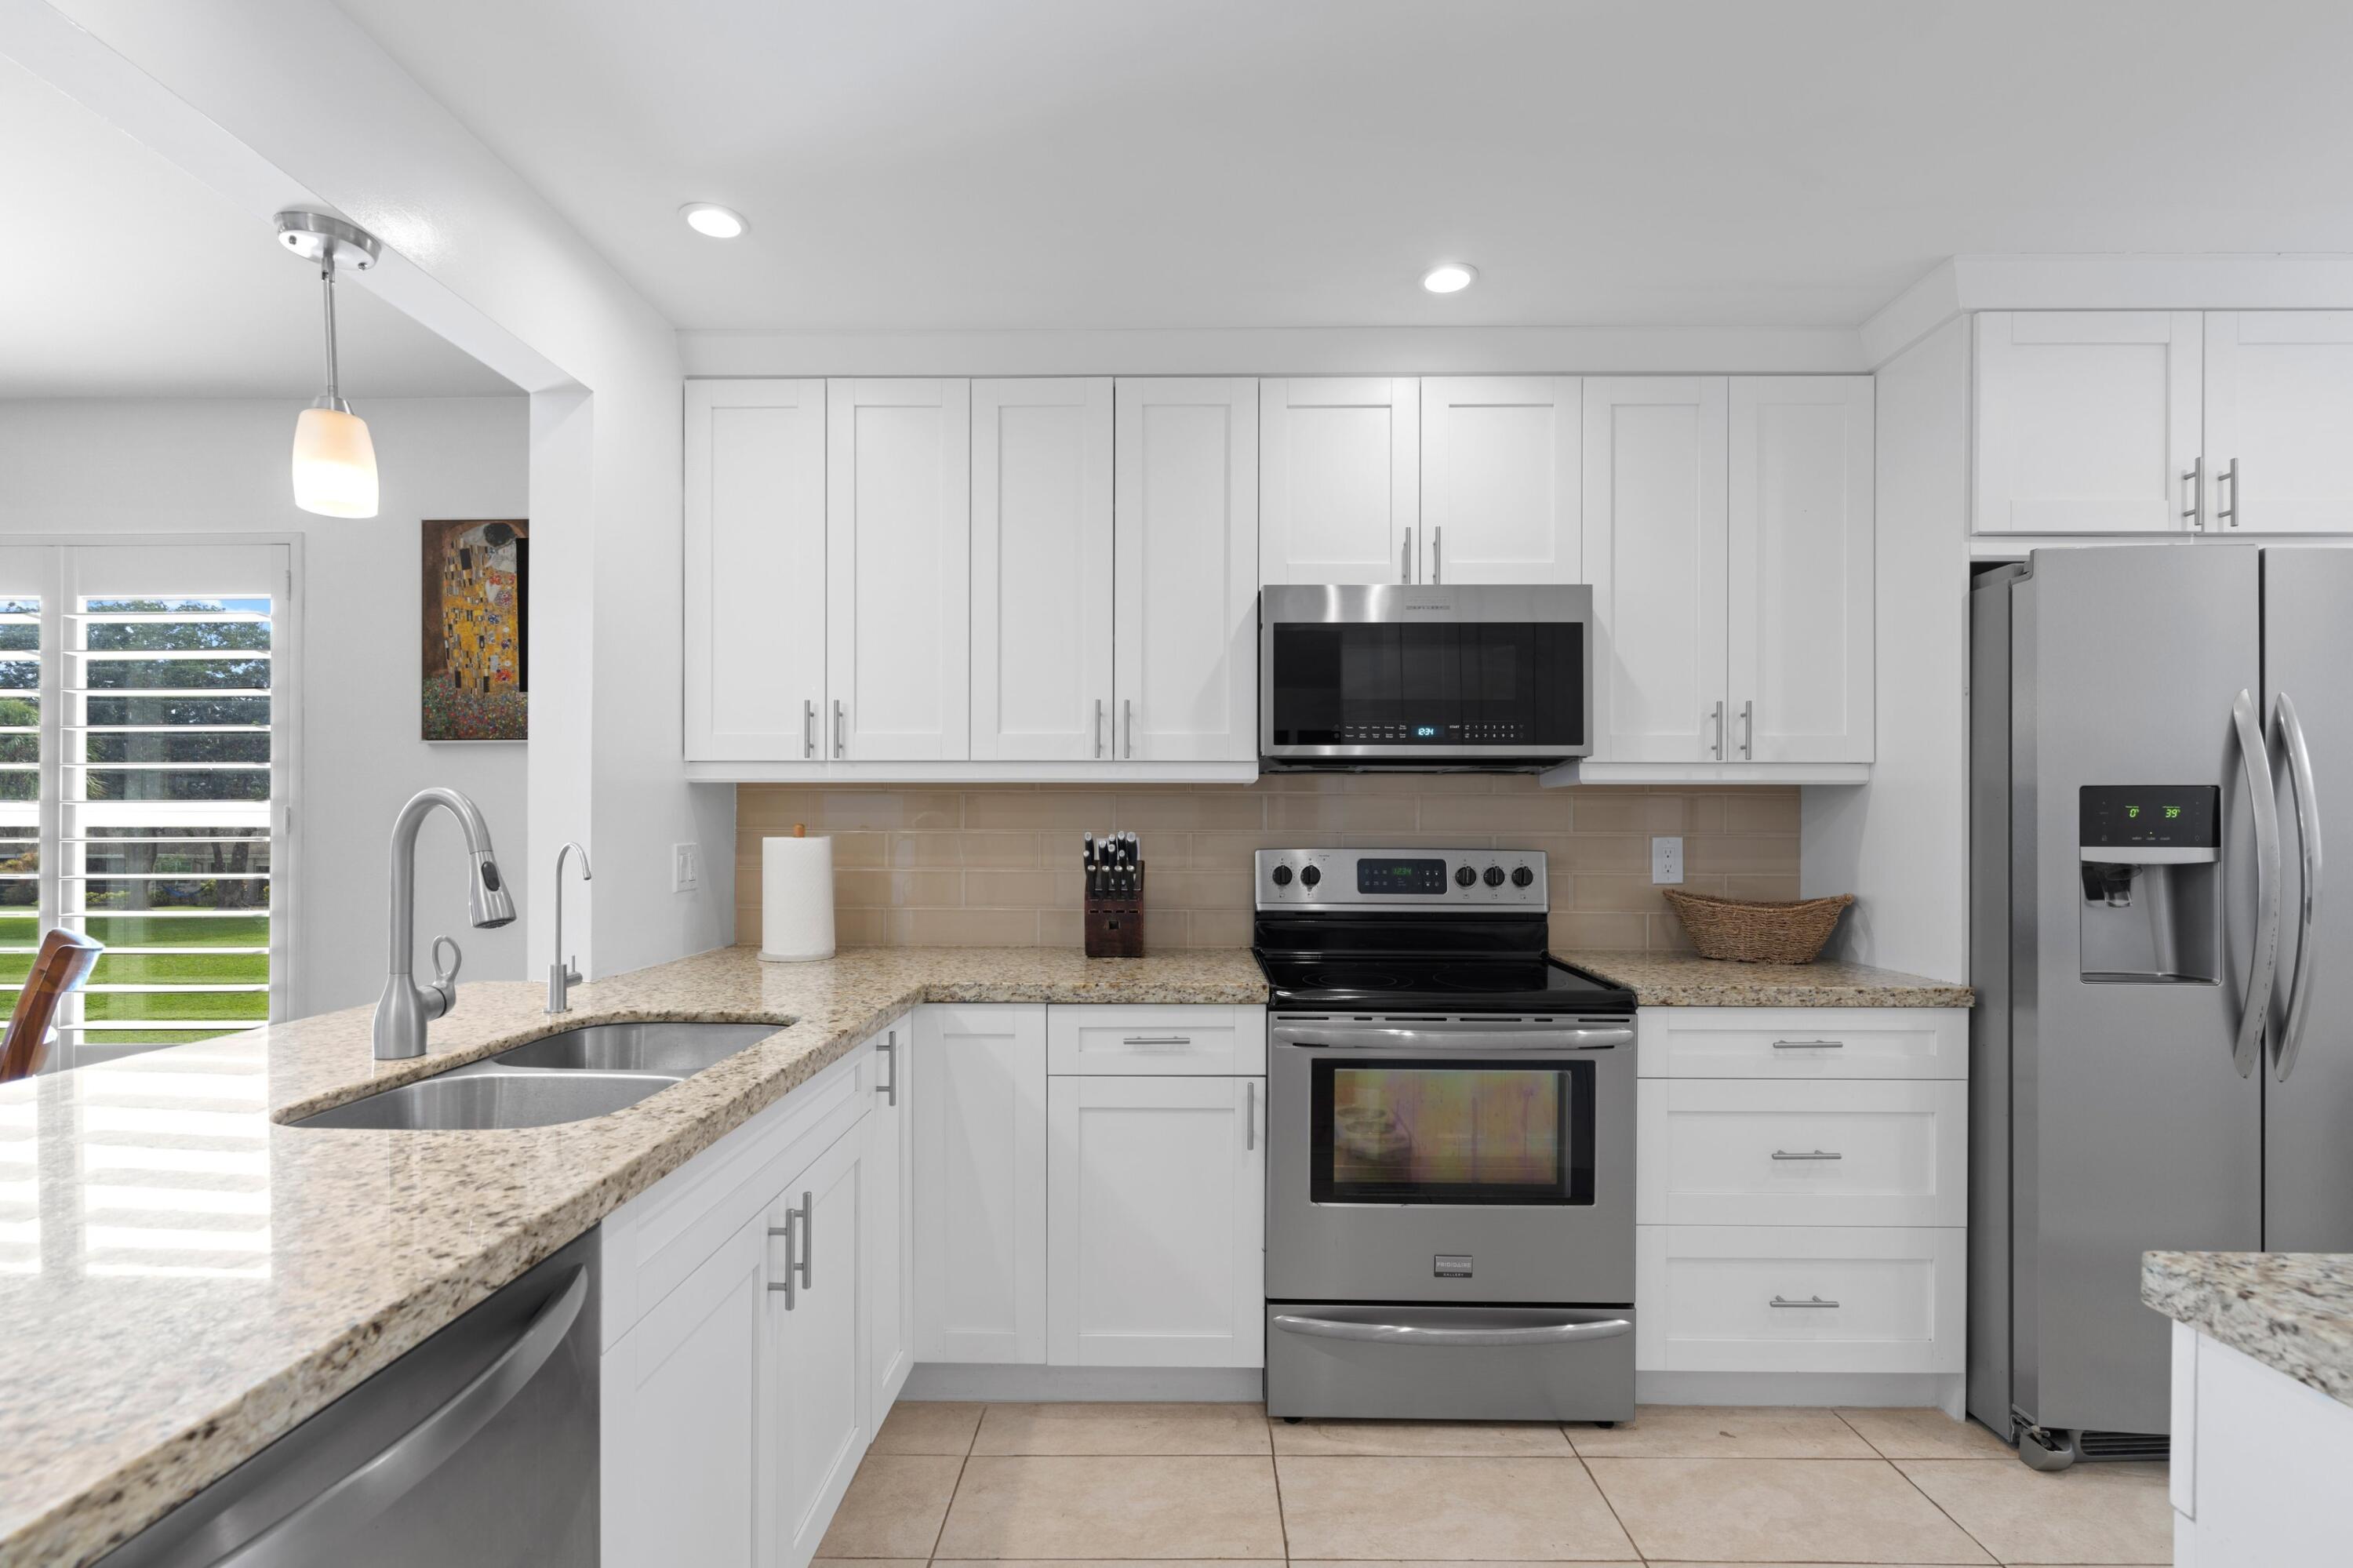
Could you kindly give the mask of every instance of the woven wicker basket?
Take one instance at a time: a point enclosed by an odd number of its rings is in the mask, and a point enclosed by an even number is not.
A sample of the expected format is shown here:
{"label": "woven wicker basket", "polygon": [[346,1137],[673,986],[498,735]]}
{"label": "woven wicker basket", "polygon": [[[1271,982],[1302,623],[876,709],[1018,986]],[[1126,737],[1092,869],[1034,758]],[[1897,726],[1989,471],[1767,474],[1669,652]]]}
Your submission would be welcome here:
{"label": "woven wicker basket", "polygon": [[1683,892],[1667,887],[1662,893],[1688,932],[1698,953],[1704,958],[1799,965],[1814,960],[1829,939],[1843,910],[1855,901],[1851,894],[1794,902],[1745,901]]}

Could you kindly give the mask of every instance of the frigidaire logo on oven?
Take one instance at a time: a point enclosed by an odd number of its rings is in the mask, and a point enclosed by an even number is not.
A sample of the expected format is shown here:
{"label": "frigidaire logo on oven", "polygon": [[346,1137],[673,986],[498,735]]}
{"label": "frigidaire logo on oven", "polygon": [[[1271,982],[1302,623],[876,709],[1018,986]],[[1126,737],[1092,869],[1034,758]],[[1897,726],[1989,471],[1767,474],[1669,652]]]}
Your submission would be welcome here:
{"label": "frigidaire logo on oven", "polygon": [[1470,1255],[1436,1255],[1433,1259],[1433,1277],[1442,1278],[1470,1278],[1473,1277],[1473,1256]]}

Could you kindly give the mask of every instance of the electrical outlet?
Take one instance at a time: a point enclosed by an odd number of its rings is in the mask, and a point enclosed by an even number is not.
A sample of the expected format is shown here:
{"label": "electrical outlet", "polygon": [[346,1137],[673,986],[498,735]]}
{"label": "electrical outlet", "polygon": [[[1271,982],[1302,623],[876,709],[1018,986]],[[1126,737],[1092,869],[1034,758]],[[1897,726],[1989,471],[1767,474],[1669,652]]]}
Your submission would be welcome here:
{"label": "electrical outlet", "polygon": [[1681,885],[1684,880],[1684,856],[1683,839],[1679,836],[1654,836],[1651,840],[1651,880],[1654,885]]}
{"label": "electrical outlet", "polygon": [[699,890],[700,855],[698,843],[673,844],[673,893],[690,893]]}

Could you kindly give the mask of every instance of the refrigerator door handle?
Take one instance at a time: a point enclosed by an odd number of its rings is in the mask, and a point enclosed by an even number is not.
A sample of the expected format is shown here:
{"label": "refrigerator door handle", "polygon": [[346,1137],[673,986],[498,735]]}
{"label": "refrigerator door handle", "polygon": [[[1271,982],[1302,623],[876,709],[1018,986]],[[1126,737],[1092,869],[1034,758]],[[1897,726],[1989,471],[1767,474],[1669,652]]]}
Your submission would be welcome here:
{"label": "refrigerator door handle", "polygon": [[2242,1016],[2232,1052],[2232,1063],[2242,1078],[2251,1075],[2257,1063],[2275,980],[2281,915],[2281,851],[2274,788],[2263,731],[2253,693],[2243,688],[2232,703],[2232,716],[2252,809],[2257,863],[2257,909]]}
{"label": "refrigerator door handle", "polygon": [[2308,991],[2316,966],[2310,960],[2322,889],[2323,859],[2316,787],[2306,738],[2291,698],[2284,691],[2276,697],[2275,711],[2285,745],[2287,767],[2295,801],[2302,865],[2302,895],[2298,916],[2298,943],[2292,968],[2285,1014],[2279,1029],[2273,1035],[2273,1068],[2276,1081],[2284,1082],[2295,1066],[2307,1013]]}

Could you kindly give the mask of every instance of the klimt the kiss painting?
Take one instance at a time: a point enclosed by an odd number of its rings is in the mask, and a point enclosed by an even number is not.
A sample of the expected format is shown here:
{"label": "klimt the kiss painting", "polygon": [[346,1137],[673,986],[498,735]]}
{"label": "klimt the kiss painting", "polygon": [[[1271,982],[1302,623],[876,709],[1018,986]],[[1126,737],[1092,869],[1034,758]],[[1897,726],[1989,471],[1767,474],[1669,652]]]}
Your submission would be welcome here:
{"label": "klimt the kiss painting", "polygon": [[422,737],[427,741],[524,740],[528,734],[527,613],[529,543],[527,521],[425,521],[422,525]]}

